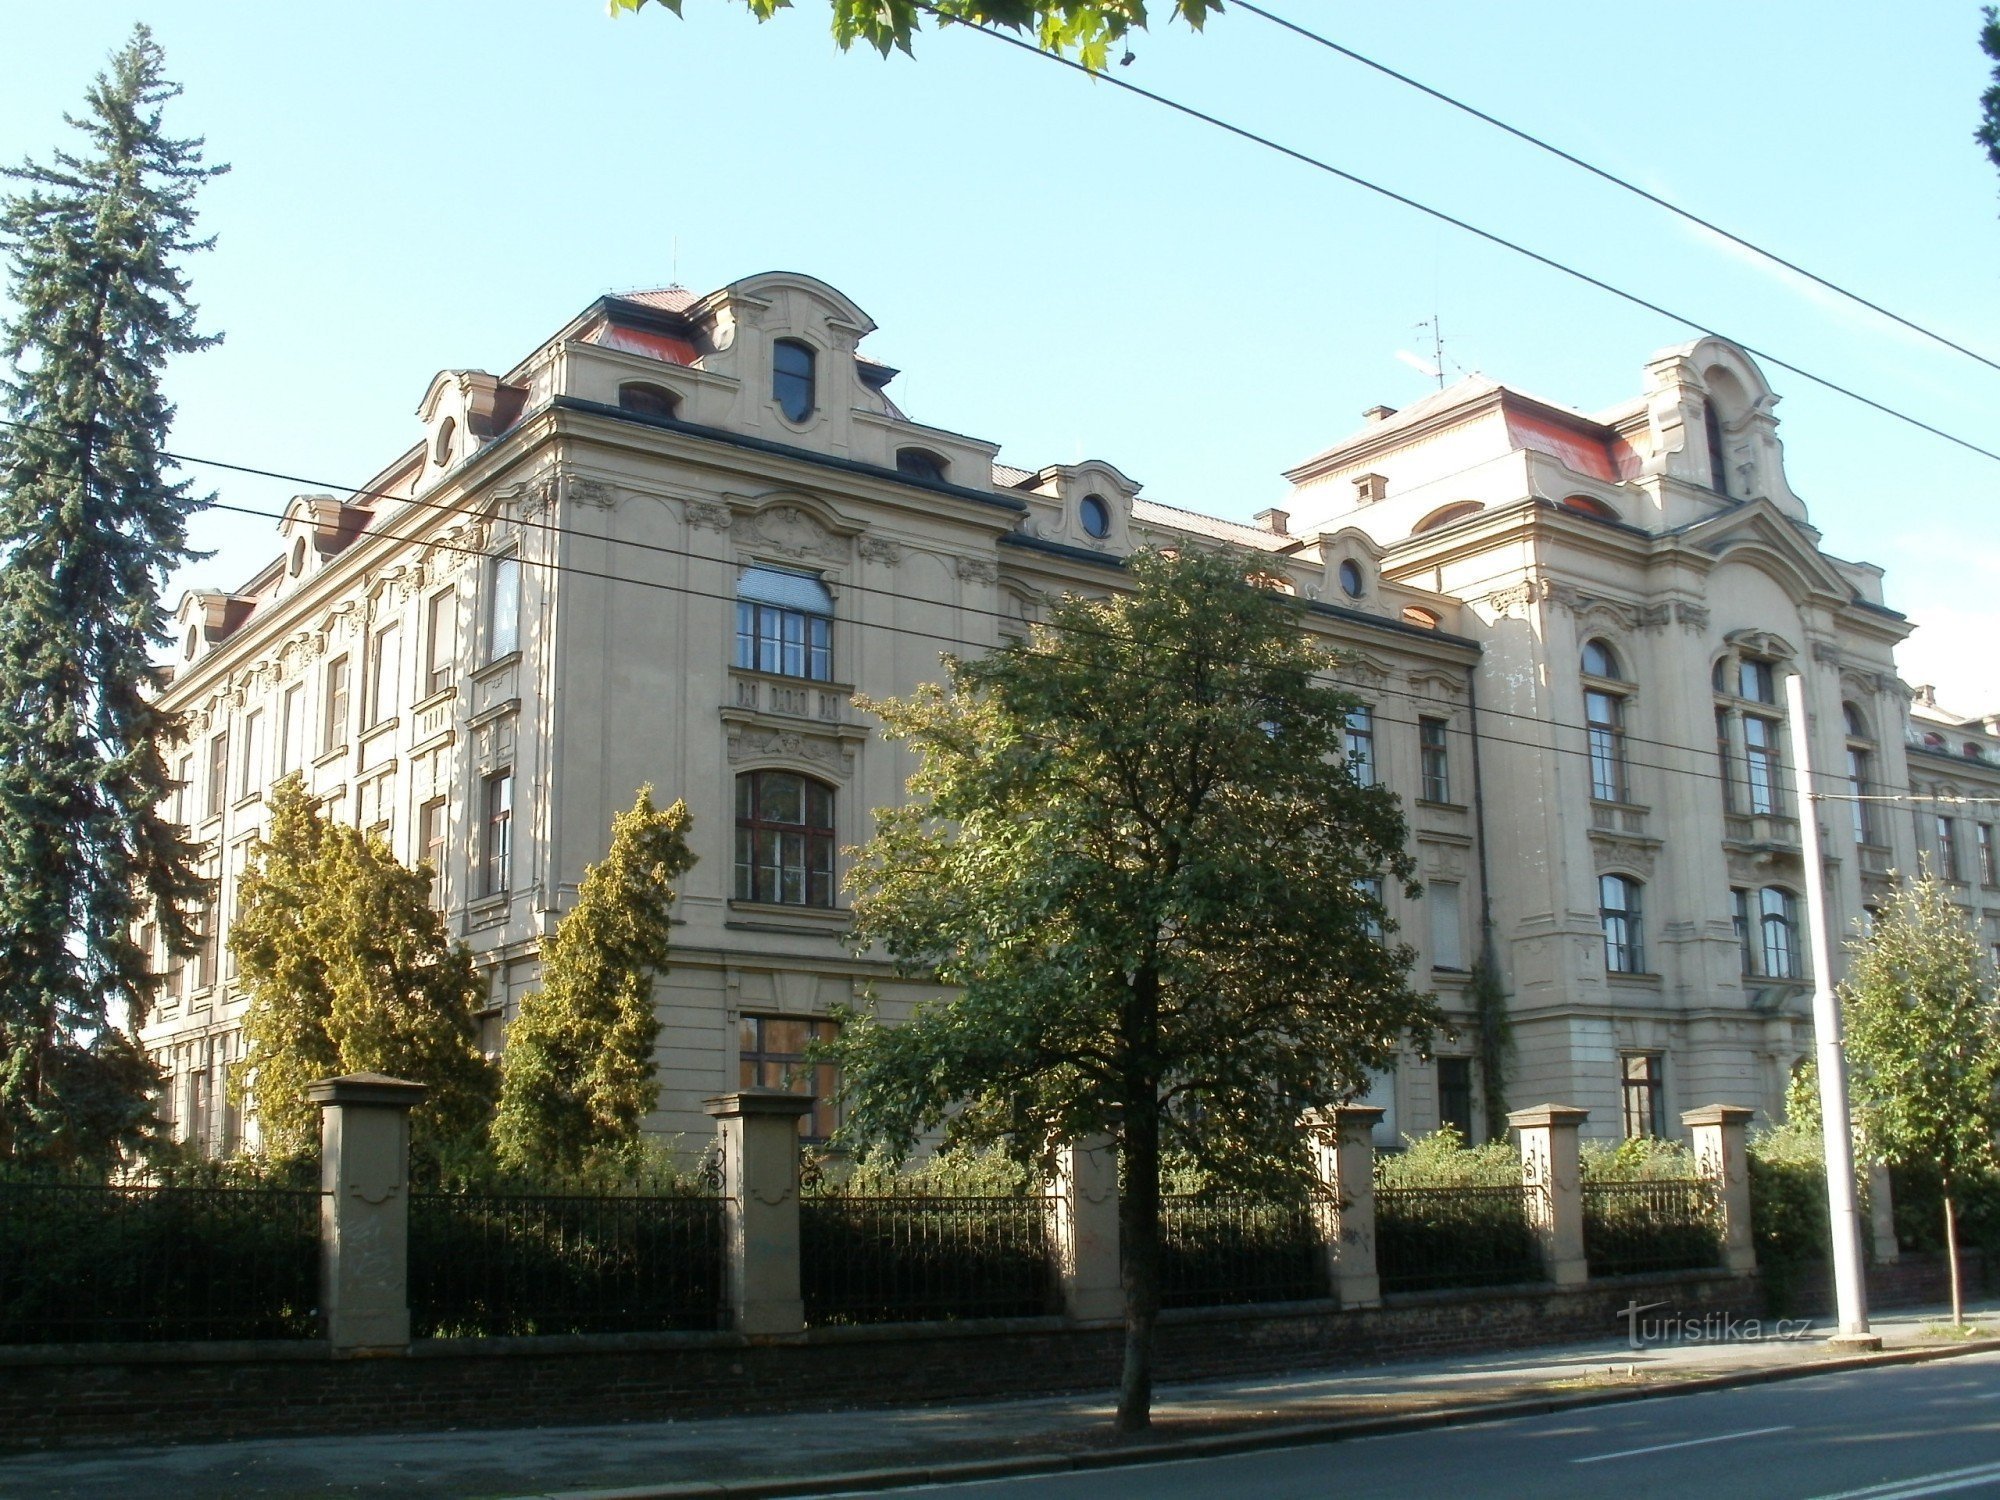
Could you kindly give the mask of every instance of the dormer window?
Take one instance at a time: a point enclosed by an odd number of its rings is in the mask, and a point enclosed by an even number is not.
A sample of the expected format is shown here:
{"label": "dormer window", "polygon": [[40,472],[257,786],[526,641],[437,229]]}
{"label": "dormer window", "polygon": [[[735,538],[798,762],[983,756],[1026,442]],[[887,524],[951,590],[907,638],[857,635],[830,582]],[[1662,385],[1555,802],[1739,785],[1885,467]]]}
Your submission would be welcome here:
{"label": "dormer window", "polygon": [[900,475],[926,482],[940,483],[946,480],[946,461],[937,454],[921,448],[906,447],[896,450],[896,468]]}
{"label": "dormer window", "polygon": [[455,419],[447,417],[439,429],[434,448],[434,460],[439,467],[446,467],[452,459],[455,440],[456,427]]}
{"label": "dormer window", "polygon": [[618,403],[621,409],[641,416],[670,419],[676,415],[678,399],[673,393],[659,386],[647,383],[631,382],[620,385],[618,393]]}
{"label": "dormer window", "polygon": [[288,567],[289,575],[295,578],[302,574],[306,560],[307,541],[305,537],[301,536],[293,540]]}
{"label": "dormer window", "polygon": [[1084,496],[1079,506],[1079,521],[1084,531],[1093,538],[1102,539],[1109,536],[1111,529],[1111,511],[1106,501],[1095,493]]}
{"label": "dormer window", "polygon": [[1727,465],[1721,421],[1713,401],[1704,404],[1704,423],[1711,478],[1711,488],[1721,495],[1728,496],[1730,492],[1727,475]]}
{"label": "dormer window", "polygon": [[797,340],[781,339],[773,345],[773,398],[786,419],[794,423],[805,423],[815,410],[815,354],[809,346]]}
{"label": "dormer window", "polygon": [[1352,559],[1345,559],[1339,564],[1338,575],[1341,588],[1351,598],[1361,598],[1365,591],[1365,578],[1360,564]]}

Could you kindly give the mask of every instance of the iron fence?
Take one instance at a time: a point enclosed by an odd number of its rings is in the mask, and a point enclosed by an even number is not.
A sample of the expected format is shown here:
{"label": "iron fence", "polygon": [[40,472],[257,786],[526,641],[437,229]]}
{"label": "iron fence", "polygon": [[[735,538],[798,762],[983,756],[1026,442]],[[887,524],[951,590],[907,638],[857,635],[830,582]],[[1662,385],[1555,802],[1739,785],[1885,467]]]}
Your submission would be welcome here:
{"label": "iron fence", "polygon": [[1203,1193],[1162,1195],[1160,1210],[1162,1307],[1209,1306],[1304,1300],[1328,1295],[1325,1248],[1331,1203],[1319,1194],[1289,1200],[1243,1195]]}
{"label": "iron fence", "polygon": [[1039,1315],[1060,1310],[1060,1298],[1050,1240],[1052,1200],[1038,1196],[1003,1197],[871,1196],[830,1194],[803,1198],[800,1203],[800,1265],[806,1319],[809,1325]]}
{"label": "iron fence", "polygon": [[1543,1274],[1536,1235],[1530,1222],[1525,1186],[1378,1187],[1375,1192],[1377,1267],[1384,1293],[1507,1285],[1538,1280]]}
{"label": "iron fence", "polygon": [[0,1181],[0,1344],[236,1338],[308,1338],[322,1331],[318,1308],[319,1192],[283,1188]]}
{"label": "iron fence", "polygon": [[413,1193],[409,1213],[409,1297],[414,1337],[442,1337],[717,1329],[726,1326],[727,1283],[724,1260],[724,1199],[695,1194],[634,1196],[493,1194],[442,1191]]}
{"label": "iron fence", "polygon": [[1721,1264],[1721,1205],[1713,1184],[1704,1178],[1583,1182],[1582,1189],[1584,1251],[1592,1277],[1659,1271],[1712,1268]]}

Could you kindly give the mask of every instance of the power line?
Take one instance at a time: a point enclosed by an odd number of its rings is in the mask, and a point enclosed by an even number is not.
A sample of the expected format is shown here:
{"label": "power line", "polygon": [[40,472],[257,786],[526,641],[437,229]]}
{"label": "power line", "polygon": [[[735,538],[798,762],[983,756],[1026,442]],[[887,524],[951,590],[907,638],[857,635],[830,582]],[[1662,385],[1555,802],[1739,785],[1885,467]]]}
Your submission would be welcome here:
{"label": "power line", "polygon": [[[1999,463],[2000,453],[1942,428],[1830,378],[1724,334],[1700,320],[1667,307],[1525,245],[1296,148],[1108,72],[1094,72],[1076,60],[978,23],[959,21],[971,29],[1021,51],[1126,92],[1357,186],[1692,330],[1730,342],[1760,360],[1924,432]],[[938,16],[937,10],[917,0],[919,8]]]}
{"label": "power line", "polygon": [[1368,68],[1535,147],[1808,280],[1946,348],[2000,372],[2000,362],[1884,306],[1588,160],[1364,54],[1246,0],[1230,0],[1234,7]]}

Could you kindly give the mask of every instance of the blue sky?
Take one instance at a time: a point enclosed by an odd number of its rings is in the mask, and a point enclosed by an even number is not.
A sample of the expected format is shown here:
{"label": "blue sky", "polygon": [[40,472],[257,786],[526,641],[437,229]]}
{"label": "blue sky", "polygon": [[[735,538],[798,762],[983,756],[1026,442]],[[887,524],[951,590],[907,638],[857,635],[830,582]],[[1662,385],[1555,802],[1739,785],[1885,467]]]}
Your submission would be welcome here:
{"label": "blue sky", "polygon": [[[1428,386],[1395,352],[1423,347],[1413,325],[1439,313],[1451,362],[1589,411],[1636,393],[1645,357],[1689,332],[1345,185],[972,33],[924,36],[915,61],[837,52],[819,0],[761,27],[733,0],[686,0],[687,15],[607,16],[600,0],[307,6],[215,0],[32,6],[14,0],[0,21],[0,162],[48,152],[101,60],[143,16],[187,91],[169,121],[235,167],[202,200],[218,248],[193,267],[205,323],[228,339],[172,371],[178,450],[355,485],[415,439],[414,405],[440,367],[505,368],[600,292],[679,281],[701,290],[767,268],[806,270],[840,286],[881,324],[866,348],[904,371],[893,390],[913,417],[999,441],[1014,464],[1108,458],[1159,500],[1241,518],[1284,497],[1280,471],[1349,431],[1369,404],[1407,404]],[[1970,139],[1985,73],[1975,3],[1683,2],[1674,8],[1449,0],[1386,7],[1271,0],[1271,7],[1591,159],[1999,359],[2000,180]],[[1162,23],[1121,75],[1322,155],[1997,449],[2000,373],[1921,341],[1393,83],[1234,11],[1197,37]],[[1923,624],[1902,655],[1905,676],[1967,711],[2000,709],[2000,467],[1772,369],[1790,474],[1832,551],[1886,566],[1890,601]],[[273,523],[210,512],[196,534],[217,556],[175,583],[232,587],[274,553]],[[212,475],[221,499],[274,509],[309,486]]]}

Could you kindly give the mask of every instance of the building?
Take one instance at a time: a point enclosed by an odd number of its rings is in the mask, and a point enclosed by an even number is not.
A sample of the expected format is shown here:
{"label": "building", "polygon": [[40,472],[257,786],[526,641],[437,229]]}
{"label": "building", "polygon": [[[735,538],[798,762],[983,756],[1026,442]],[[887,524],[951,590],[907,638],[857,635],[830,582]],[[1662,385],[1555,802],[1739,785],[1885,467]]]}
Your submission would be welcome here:
{"label": "building", "polygon": [[[1367,706],[1349,724],[1349,764],[1404,794],[1426,899],[1392,903],[1448,1013],[1466,1017],[1469,964],[1490,940],[1510,994],[1518,1051],[1507,1094],[1587,1105],[1596,1132],[1667,1131],[1681,1106],[1723,1098],[1773,1111],[1807,1037],[1798,832],[1780,680],[1806,675],[1818,762],[1869,788],[1904,788],[1910,712],[1891,654],[1908,625],[1882,603],[1879,570],[1826,556],[1785,480],[1768,387],[1742,352],[1712,339],[1654,357],[1640,399],[1594,418],[1476,379],[1398,412],[1376,407],[1358,432],[1290,472],[1292,500],[1245,525],[1155,503],[1109,462],[1010,468],[992,443],[913,422],[887,394],[896,372],[858,351],[875,324],[840,292],[807,276],[768,273],[699,297],[679,289],[599,299],[507,373],[441,372],[418,405],[421,439],[355,497],[300,496],[284,512],[280,557],[235,592],[186,597],[168,705],[189,714],[180,815],[210,851],[223,929],[272,782],[298,770],[337,818],[382,831],[401,858],[434,864],[440,908],[490,980],[486,1040],[497,1049],[553,924],[640,783],[689,803],[700,862],[684,883],[676,963],[660,985],[660,1132],[705,1136],[700,1099],[743,1082],[776,1082],[836,1005],[872,984],[892,1009],[924,994],[842,946],[841,849],[867,836],[870,809],[899,800],[912,760],[876,735],[850,697],[899,695],[936,674],[939,652],[989,649],[1064,591],[1111,592],[1135,548],[1229,544],[1262,551],[1295,591]],[[239,1131],[221,1095],[243,1008],[223,945],[173,971],[142,1038],[167,1069],[180,1133],[221,1148]],[[1912,821],[1884,803],[1827,819],[1840,921],[1851,923],[1917,853]],[[1378,1089],[1396,1131],[1478,1121],[1482,1087],[1468,1034],[1432,1059],[1409,1057]]]}

